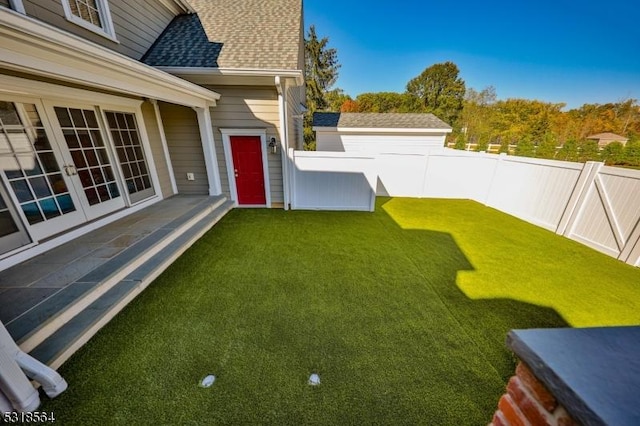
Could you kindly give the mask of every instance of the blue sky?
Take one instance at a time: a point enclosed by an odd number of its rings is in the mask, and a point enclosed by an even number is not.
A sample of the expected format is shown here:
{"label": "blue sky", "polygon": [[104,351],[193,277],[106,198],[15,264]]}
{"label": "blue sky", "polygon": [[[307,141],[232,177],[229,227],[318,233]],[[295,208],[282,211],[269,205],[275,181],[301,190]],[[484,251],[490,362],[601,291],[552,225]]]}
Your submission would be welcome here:
{"label": "blue sky", "polygon": [[433,63],[452,61],[457,64],[468,87],[480,90],[489,85],[495,86],[499,99],[524,98],[566,103],[569,109],[587,103],[614,102],[629,98],[640,99],[640,0],[577,1],[563,0],[459,1],[455,2],[423,0],[369,1],[304,0],[305,26],[315,25],[319,37],[330,37],[329,46],[337,49],[341,69],[337,85],[354,98],[360,93],[386,91],[403,92],[407,82]]}

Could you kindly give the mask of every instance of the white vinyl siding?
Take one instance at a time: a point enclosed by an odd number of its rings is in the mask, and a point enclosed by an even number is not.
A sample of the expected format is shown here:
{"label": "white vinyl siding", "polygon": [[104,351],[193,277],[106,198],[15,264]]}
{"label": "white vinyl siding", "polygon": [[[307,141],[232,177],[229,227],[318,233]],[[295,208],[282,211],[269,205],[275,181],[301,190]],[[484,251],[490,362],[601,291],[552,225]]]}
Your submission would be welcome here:
{"label": "white vinyl siding", "polygon": [[[159,104],[171,160],[179,194],[209,195],[209,186],[196,112],[189,108],[161,102]],[[187,180],[187,173],[194,173],[195,180],[191,181]]]}
{"label": "white vinyl siding", "polygon": [[[221,94],[221,98],[215,107],[211,109],[211,113],[216,146],[216,151],[221,178],[222,190],[225,195],[229,196],[230,192],[221,133],[219,129],[266,129],[266,138],[268,142],[273,137],[280,142],[279,123],[279,109],[276,89],[259,88],[206,86],[207,88]],[[284,200],[281,151],[275,154],[271,153],[267,154],[272,205],[282,206]]]}
{"label": "white vinyl siding", "polygon": [[394,134],[368,133],[344,133],[333,131],[323,131],[319,130],[316,132],[317,138],[317,151],[355,152],[366,154],[419,154],[424,155],[435,149],[439,149],[443,148],[445,139],[445,134],[408,134],[398,133]]}
{"label": "white vinyl siding", "polygon": [[303,126],[302,109],[305,102],[305,97],[304,86],[296,86],[288,88],[287,98],[288,116],[289,147],[300,150],[303,150]]}

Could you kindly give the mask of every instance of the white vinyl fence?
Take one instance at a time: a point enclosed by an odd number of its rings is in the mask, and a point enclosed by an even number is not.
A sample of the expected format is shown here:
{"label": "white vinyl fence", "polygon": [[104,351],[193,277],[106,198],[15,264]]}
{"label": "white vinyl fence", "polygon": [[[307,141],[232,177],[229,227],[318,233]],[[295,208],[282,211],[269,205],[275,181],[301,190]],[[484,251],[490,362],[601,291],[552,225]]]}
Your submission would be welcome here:
{"label": "white vinyl fence", "polygon": [[373,192],[384,196],[471,199],[577,241],[632,265],[640,266],[640,171],[609,167],[597,162],[577,163],[442,149],[426,155],[402,155],[390,154],[361,157],[342,152],[294,152],[294,208],[373,210]]}
{"label": "white vinyl fence", "polygon": [[375,192],[377,175],[375,169],[375,158],[370,156],[361,156],[356,154],[332,152],[316,152],[292,151],[293,164],[292,195],[291,200],[293,209],[320,210],[342,210],[373,211],[375,206]]}

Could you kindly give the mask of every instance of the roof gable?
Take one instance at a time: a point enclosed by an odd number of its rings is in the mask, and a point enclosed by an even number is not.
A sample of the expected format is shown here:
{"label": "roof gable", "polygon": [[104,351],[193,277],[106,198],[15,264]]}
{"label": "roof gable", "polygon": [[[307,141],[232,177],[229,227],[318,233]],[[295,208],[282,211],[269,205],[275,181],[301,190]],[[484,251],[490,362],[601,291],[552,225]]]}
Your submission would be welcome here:
{"label": "roof gable", "polygon": [[197,14],[179,16],[175,18],[144,57],[143,62],[155,66],[180,67],[207,67],[235,69],[296,70],[300,69],[302,18],[302,0],[188,0]]}
{"label": "roof gable", "polygon": [[406,129],[432,129],[451,130],[450,126],[431,113],[336,113],[316,112],[313,117],[313,127],[320,127],[360,128],[377,129],[385,129],[389,128]]}

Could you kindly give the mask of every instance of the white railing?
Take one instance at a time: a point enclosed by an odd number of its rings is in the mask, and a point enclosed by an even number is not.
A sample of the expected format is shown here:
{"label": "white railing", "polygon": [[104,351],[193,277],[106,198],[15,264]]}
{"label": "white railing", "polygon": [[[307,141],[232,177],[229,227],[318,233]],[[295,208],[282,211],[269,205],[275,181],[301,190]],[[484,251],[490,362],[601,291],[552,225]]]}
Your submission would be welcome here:
{"label": "white railing", "polygon": [[377,195],[411,197],[471,199],[575,240],[632,265],[640,266],[640,171],[609,167],[597,162],[577,163],[441,149],[426,155],[413,155],[391,154],[362,156],[341,152],[294,152],[294,208],[349,210],[372,210],[374,188]]}

